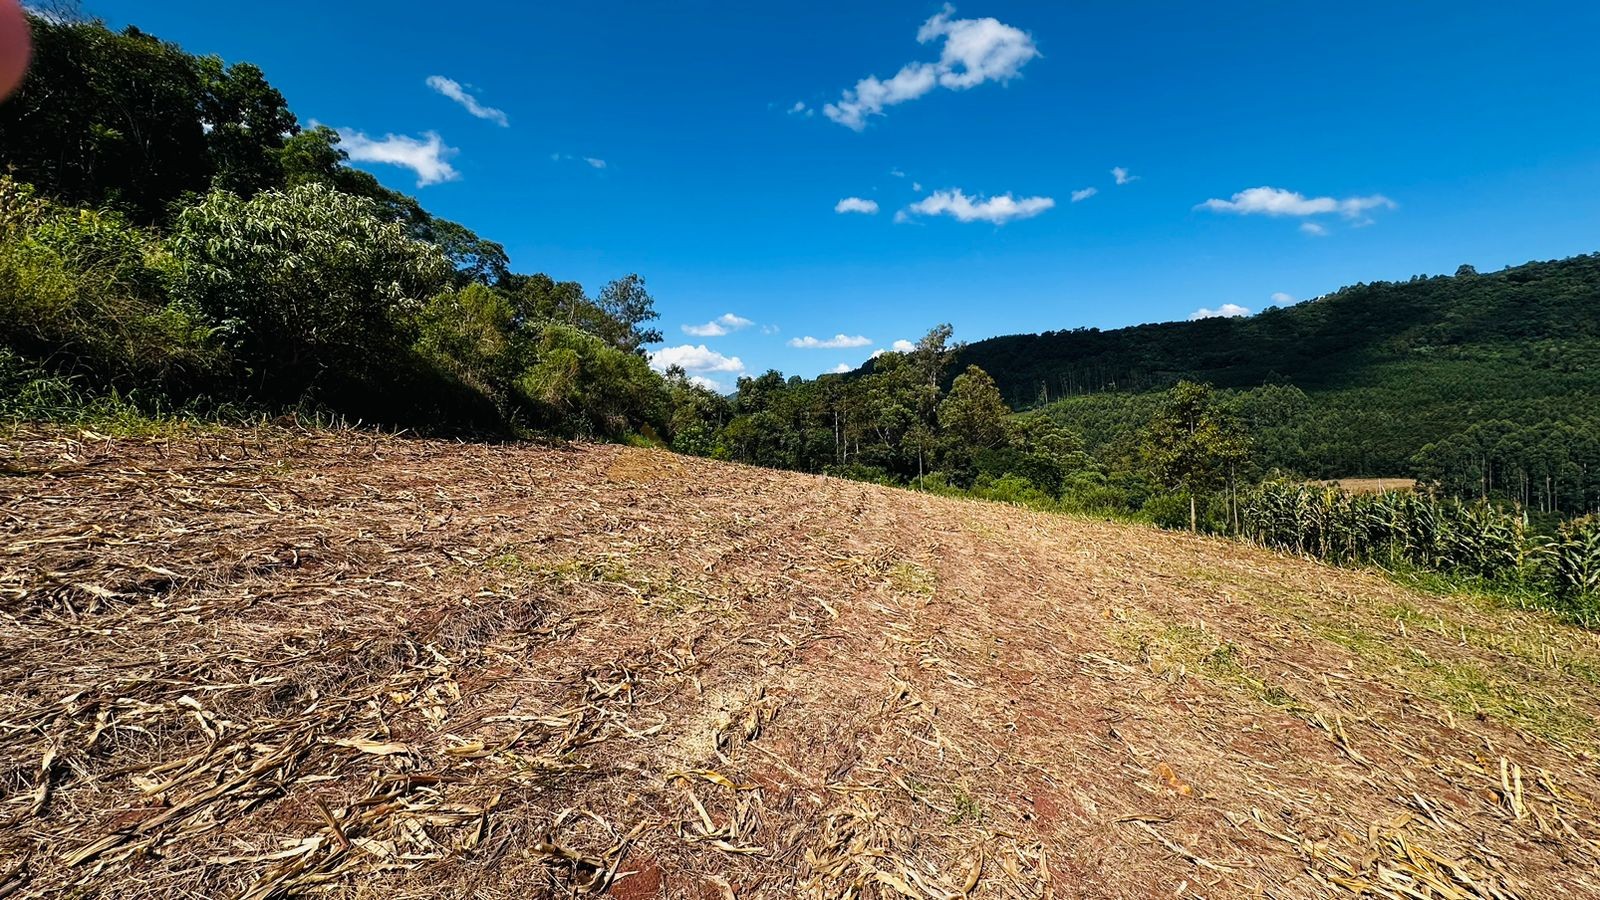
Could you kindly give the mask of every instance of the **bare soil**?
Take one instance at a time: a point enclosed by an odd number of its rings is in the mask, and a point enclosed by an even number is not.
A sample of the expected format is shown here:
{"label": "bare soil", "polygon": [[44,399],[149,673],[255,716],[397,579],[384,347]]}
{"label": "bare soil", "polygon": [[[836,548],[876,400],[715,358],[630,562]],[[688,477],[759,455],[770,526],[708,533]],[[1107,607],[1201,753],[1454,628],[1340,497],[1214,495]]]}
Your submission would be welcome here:
{"label": "bare soil", "polygon": [[1600,895],[1600,767],[1594,759],[1600,643],[1593,634],[1478,599],[1417,594],[1382,579],[1224,541],[620,447],[487,446],[366,436],[245,431],[151,441],[25,431],[0,444],[0,897],[674,897],[1256,897],[1525,898]]}

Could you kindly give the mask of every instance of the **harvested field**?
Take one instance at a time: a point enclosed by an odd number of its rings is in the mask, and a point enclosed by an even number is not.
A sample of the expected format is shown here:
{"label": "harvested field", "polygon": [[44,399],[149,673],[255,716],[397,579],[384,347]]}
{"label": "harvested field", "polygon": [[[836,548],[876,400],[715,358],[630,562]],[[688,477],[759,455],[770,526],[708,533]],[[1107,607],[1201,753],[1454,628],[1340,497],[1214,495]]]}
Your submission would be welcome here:
{"label": "harvested field", "polygon": [[1323,481],[1318,483],[1332,487],[1336,487],[1353,494],[1372,494],[1390,491],[1414,491],[1417,485],[1416,480],[1411,478],[1342,478]]}
{"label": "harvested field", "polygon": [[1239,897],[1533,898],[1600,894],[1600,764],[1594,759],[1600,640],[1538,616],[1412,593],[1382,579],[1220,541],[620,447],[483,446],[353,435],[238,432],[176,442],[107,441],[39,433],[6,438],[0,474],[0,897],[571,897]]}

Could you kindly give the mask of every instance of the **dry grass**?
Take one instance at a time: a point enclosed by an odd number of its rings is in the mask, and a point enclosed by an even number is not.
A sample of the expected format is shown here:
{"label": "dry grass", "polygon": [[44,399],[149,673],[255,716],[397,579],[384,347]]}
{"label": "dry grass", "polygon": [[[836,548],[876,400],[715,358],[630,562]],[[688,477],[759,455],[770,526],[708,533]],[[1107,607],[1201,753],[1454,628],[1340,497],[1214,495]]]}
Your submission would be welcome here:
{"label": "dry grass", "polygon": [[1381,493],[1389,491],[1414,491],[1416,487],[1416,480],[1411,478],[1342,478],[1323,481],[1318,483],[1328,486],[1336,487],[1353,494]]}
{"label": "dry grass", "polygon": [[1248,897],[1537,898],[1600,893],[1595,737],[1600,641],[1539,617],[1411,593],[1377,579],[1224,542],[623,448],[493,447],[364,437],[241,432],[180,443],[83,440],[47,433],[13,435],[0,458],[0,897],[624,897]]}

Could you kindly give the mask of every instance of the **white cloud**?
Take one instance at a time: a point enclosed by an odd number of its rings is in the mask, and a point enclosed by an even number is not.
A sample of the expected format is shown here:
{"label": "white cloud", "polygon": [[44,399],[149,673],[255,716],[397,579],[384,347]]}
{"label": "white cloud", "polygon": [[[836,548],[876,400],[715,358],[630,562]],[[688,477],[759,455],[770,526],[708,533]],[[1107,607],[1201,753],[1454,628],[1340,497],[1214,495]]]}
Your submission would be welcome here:
{"label": "white cloud", "polygon": [[1237,317],[1248,316],[1252,313],[1248,308],[1232,303],[1225,303],[1215,309],[1203,308],[1197,310],[1188,317],[1192,321],[1203,319],[1225,317]]}
{"label": "white cloud", "polygon": [[1110,170],[1116,185],[1124,185],[1132,182],[1138,180],[1140,176],[1131,175],[1126,167],[1117,166]]}
{"label": "white cloud", "polygon": [[836,213],[850,213],[875,214],[880,210],[876,201],[852,196],[840,199],[834,208]]}
{"label": "white cloud", "polygon": [[403,135],[387,134],[381,139],[374,139],[359,131],[351,129],[336,129],[341,139],[340,147],[348,153],[351,161],[380,163],[400,166],[411,170],[418,176],[417,187],[459,179],[459,174],[446,159],[458,153],[456,149],[445,145],[439,135],[432,131],[425,132],[421,139]]}
{"label": "white cloud", "polygon": [[896,217],[896,221],[905,221],[909,214],[929,216],[949,215],[962,222],[983,221],[1001,225],[1013,220],[1033,217],[1053,207],[1056,201],[1048,197],[1032,197],[1017,199],[1010,193],[988,198],[967,196],[960,189],[936,191],[909,207]]}
{"label": "white cloud", "polygon": [[744,372],[745,365],[739,357],[730,357],[709,349],[704,345],[685,345],[666,347],[649,352],[650,365],[659,371],[665,371],[675,364],[690,373],[709,372]]}
{"label": "white cloud", "polygon": [[1315,222],[1306,221],[1302,223],[1299,227],[1302,232],[1314,236],[1325,236],[1329,233],[1326,227]]}
{"label": "white cloud", "polygon": [[896,167],[892,167],[889,172],[892,177],[901,178],[907,177],[905,172]]}
{"label": "white cloud", "polygon": [[1245,215],[1290,216],[1301,217],[1333,213],[1337,213],[1348,218],[1358,218],[1371,209],[1393,209],[1397,204],[1382,195],[1359,196],[1341,199],[1326,196],[1309,198],[1299,193],[1279,188],[1263,186],[1247,189],[1234,194],[1230,200],[1209,199],[1195,208]]}
{"label": "white cloud", "polygon": [[754,324],[753,321],[730,312],[703,324],[687,325],[680,326],[684,332],[693,336],[710,337],[724,336],[732,331],[736,331]]}
{"label": "white cloud", "polygon": [[923,190],[923,185],[919,182],[913,181],[912,185],[912,189],[914,192],[921,193]]}
{"label": "white cloud", "polygon": [[1098,190],[1094,187],[1088,187],[1086,188],[1072,191],[1071,196],[1071,202],[1076,203],[1087,199],[1097,194]]}
{"label": "white cloud", "polygon": [[894,341],[889,349],[881,348],[874,351],[870,356],[871,359],[876,359],[888,352],[907,353],[911,352],[915,349],[915,345],[910,341],[901,339]]}
{"label": "white cloud", "polygon": [[779,326],[770,324],[766,325],[761,325],[760,332],[764,335],[773,335],[779,333],[781,329]]}
{"label": "white cloud", "polygon": [[435,91],[461,105],[473,116],[495,122],[502,127],[509,127],[508,116],[501,110],[483,105],[459,83],[444,76],[434,75],[426,79],[426,84]]}
{"label": "white cloud", "polygon": [[691,375],[688,379],[690,383],[712,391],[718,393],[727,393],[727,387],[717,381],[700,375]]}
{"label": "white cloud", "polygon": [[806,349],[845,349],[865,346],[871,343],[870,339],[864,336],[850,336],[840,333],[831,338],[819,339],[808,335],[803,337],[791,339],[788,343],[791,347]]}
{"label": "white cloud", "polygon": [[607,162],[602,159],[590,157],[584,157],[583,161],[593,168],[598,169],[603,169],[607,168]]}
{"label": "white cloud", "polygon": [[1017,75],[1024,64],[1040,54],[1029,34],[992,18],[972,19],[951,19],[955,9],[947,3],[942,11],[924,22],[917,33],[917,42],[926,44],[943,38],[938,62],[909,62],[886,81],[870,75],[858,81],[854,87],[844,91],[839,102],[824,105],[823,112],[832,121],[860,132],[870,116],[883,114],[886,107],[922,97],[938,86],[953,90],[966,90],[988,81],[1004,82]]}
{"label": "white cloud", "polygon": [[1271,302],[1276,305],[1290,305],[1297,302],[1297,298],[1290,294],[1281,291],[1272,293],[1270,297]]}
{"label": "white cloud", "polygon": [[847,363],[841,362],[828,371],[833,374],[843,374],[851,371],[856,368]]}

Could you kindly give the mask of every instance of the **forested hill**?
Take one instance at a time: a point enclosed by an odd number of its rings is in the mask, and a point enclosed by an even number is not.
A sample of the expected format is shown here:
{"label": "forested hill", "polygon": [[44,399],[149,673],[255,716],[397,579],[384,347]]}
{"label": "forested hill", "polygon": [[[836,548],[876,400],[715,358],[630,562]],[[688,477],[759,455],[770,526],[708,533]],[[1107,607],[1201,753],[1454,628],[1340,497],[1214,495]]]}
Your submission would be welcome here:
{"label": "forested hill", "polygon": [[1084,329],[997,337],[968,344],[960,353],[961,365],[975,364],[992,374],[1007,401],[1018,409],[1085,392],[1162,388],[1184,377],[1239,389],[1274,383],[1293,384],[1309,392],[1389,384],[1416,374],[1418,365],[1438,376],[1462,376],[1461,390],[1487,399],[1505,396],[1541,396],[1600,388],[1600,254],[1549,262],[1535,262],[1481,275],[1464,266],[1456,275],[1354,285],[1317,299],[1247,317],[1153,324],[1107,331]]}

